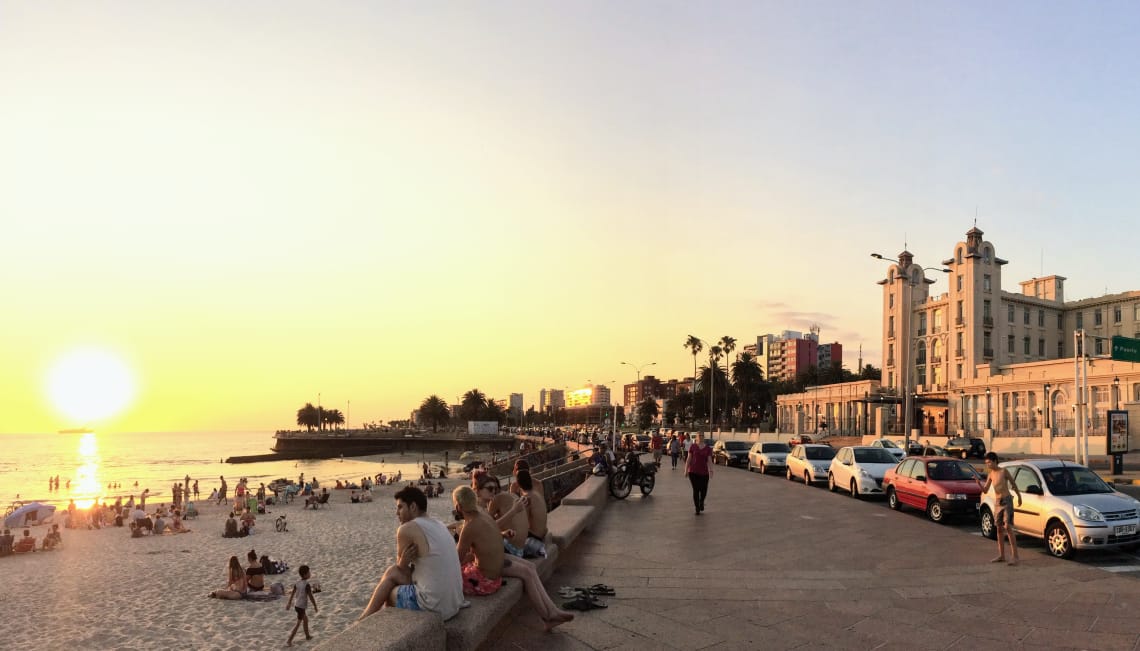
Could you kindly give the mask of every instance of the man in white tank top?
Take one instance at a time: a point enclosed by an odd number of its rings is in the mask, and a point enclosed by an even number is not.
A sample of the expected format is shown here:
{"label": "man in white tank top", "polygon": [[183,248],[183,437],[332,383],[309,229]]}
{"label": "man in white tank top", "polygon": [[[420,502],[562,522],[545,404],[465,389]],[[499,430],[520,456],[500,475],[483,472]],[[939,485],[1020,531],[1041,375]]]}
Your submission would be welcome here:
{"label": "man in white tank top", "polygon": [[397,516],[401,523],[397,531],[397,562],[385,571],[360,619],[388,606],[437,612],[445,621],[455,615],[464,604],[462,574],[453,536],[442,523],[427,516],[427,499],[423,492],[413,485],[402,489],[395,494]]}

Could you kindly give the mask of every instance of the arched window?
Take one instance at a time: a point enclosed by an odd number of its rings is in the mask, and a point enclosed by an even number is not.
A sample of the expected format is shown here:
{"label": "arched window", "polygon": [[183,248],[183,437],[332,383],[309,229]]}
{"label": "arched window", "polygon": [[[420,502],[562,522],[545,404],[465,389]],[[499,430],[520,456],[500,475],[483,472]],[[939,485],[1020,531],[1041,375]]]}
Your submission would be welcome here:
{"label": "arched window", "polygon": [[963,252],[962,247],[958,246],[956,250],[955,255],[955,260],[957,264],[961,264],[962,260]]}
{"label": "arched window", "polygon": [[987,245],[983,247],[983,262],[988,265],[992,259],[992,251],[991,247]]}

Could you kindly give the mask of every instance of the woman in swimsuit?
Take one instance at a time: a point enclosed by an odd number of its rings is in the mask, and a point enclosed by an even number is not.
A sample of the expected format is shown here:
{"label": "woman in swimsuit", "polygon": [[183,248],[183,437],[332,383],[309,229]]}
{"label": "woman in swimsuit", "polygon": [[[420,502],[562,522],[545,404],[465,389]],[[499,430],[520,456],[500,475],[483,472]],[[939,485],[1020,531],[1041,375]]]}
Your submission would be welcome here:
{"label": "woman in swimsuit", "polygon": [[234,600],[242,599],[248,591],[248,586],[245,573],[237,556],[231,556],[227,565],[227,588],[223,590],[218,590],[210,593],[209,596],[214,598]]}
{"label": "woman in swimsuit", "polygon": [[258,560],[258,556],[254,550],[250,550],[247,555],[248,566],[245,570],[245,575],[249,592],[258,592],[264,590],[264,580],[265,570]]}

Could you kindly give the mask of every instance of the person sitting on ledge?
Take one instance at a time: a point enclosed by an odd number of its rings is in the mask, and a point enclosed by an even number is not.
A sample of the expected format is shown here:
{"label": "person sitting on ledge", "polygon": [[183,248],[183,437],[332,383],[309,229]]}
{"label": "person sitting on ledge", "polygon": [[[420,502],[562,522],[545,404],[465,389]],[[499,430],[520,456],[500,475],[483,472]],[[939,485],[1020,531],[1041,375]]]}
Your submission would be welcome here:
{"label": "person sitting on ledge", "polygon": [[494,520],[484,511],[480,509],[475,492],[469,486],[460,486],[455,489],[452,495],[455,512],[463,516],[463,524],[457,545],[457,553],[462,564],[463,588],[464,595],[477,595],[484,596],[494,594],[502,586],[502,572],[504,561],[504,553],[500,531]]}

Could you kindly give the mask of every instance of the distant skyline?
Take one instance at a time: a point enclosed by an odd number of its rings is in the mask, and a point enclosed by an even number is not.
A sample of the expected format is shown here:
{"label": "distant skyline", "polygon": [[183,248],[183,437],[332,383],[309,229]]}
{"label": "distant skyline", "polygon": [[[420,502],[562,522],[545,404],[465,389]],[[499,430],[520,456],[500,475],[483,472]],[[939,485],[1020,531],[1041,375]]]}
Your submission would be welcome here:
{"label": "distant skyline", "polygon": [[5,225],[0,350],[0,432],[37,432],[83,425],[52,404],[46,384],[60,357],[80,347],[106,351],[132,372],[131,405],[94,425],[121,431],[266,430],[288,427],[305,401],[351,411],[351,423],[405,418],[430,393],[451,401],[474,386],[495,399],[520,391],[535,405],[539,389],[631,383],[637,374],[619,361],[654,362],[653,376],[678,379],[693,374],[684,338],[734,336],[740,349],[760,335],[821,324],[821,340],[842,342],[848,369],[863,343],[865,361],[880,366],[880,286],[887,266],[868,254],[895,256],[906,246],[924,266],[936,266],[976,221],[1005,260],[1006,291],[1034,275],[1065,275],[1068,300],[1140,288],[1134,264],[1140,95],[1140,7],[1122,3],[875,3],[804,2],[356,3],[0,4],[0,217]]}

